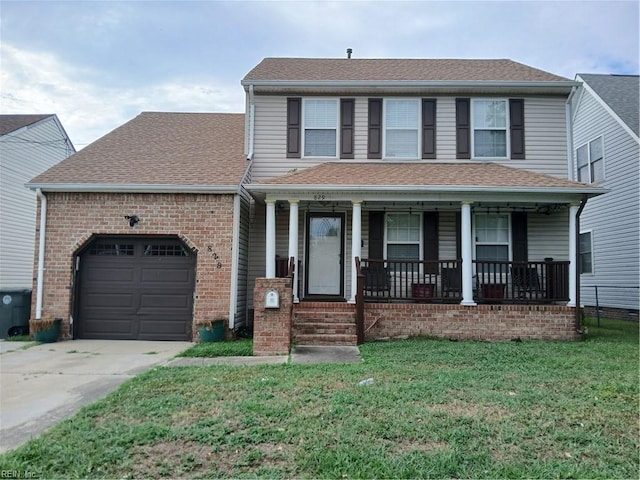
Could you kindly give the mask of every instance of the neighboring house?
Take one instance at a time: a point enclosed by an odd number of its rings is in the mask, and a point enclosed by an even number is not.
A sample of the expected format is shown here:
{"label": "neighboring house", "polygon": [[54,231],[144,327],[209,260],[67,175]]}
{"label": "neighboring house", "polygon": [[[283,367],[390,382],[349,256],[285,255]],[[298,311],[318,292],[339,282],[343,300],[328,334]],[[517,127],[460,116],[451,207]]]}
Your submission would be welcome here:
{"label": "neighboring house", "polygon": [[569,180],[570,130],[567,101],[579,83],[508,60],[390,60],[266,58],[241,80],[247,94],[246,115],[144,113],[32,181],[29,186],[43,191],[42,213],[47,215],[42,283],[34,314],[64,318],[66,338],[194,338],[194,324],[225,316],[229,329],[253,320],[255,354],[286,353],[291,343],[355,343],[363,340],[403,335],[427,335],[459,339],[577,339],[577,219],[585,202],[607,190]]}
{"label": "neighboring house", "polygon": [[[247,94],[248,116],[247,150],[252,161],[252,177],[247,189],[256,200],[250,240],[249,291],[256,280],[255,323],[260,353],[283,351],[290,340],[299,343],[356,342],[353,316],[358,295],[358,259],[363,282],[365,338],[421,334],[452,338],[576,338],[576,217],[587,200],[606,190],[568,180],[570,127],[566,102],[579,83],[508,60],[336,59],[266,58],[241,81]],[[291,336],[274,343],[264,342],[262,326],[274,313],[261,307],[264,292],[280,284],[272,279],[280,274],[276,257],[293,259]]]}
{"label": "neighboring house", "polygon": [[581,271],[580,281],[581,303],[592,311],[596,304],[610,316],[638,319],[640,274],[640,142],[639,138],[640,76],[633,75],[578,74],[575,79],[583,83],[573,100],[573,173],[578,181],[595,184],[610,190],[608,194],[589,201],[581,216],[580,229]]}
{"label": "neighboring house", "polygon": [[36,288],[32,318],[59,317],[64,319],[63,338],[143,339],[150,340],[193,340],[196,324],[224,318],[231,329],[243,324],[246,310],[246,286],[247,231],[249,198],[240,187],[249,167],[243,152],[244,114],[143,113],[31,181],[28,187],[42,191],[39,215],[46,215],[45,245],[42,258],[41,289]]}
{"label": "neighboring house", "polygon": [[36,194],[24,187],[26,182],[74,153],[75,149],[56,115],[0,115],[0,291],[23,290],[30,290],[32,286],[35,244],[36,216]]}

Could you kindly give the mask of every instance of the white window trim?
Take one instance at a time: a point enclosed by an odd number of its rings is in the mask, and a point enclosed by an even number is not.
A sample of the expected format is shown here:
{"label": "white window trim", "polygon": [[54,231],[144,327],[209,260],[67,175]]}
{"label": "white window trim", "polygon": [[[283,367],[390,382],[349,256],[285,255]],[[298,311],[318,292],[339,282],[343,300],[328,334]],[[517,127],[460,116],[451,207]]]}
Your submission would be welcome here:
{"label": "white window trim", "polygon": [[[472,230],[473,242],[473,260],[477,260],[477,245],[508,245],[508,261],[512,261],[512,219],[510,213],[475,213],[473,216]],[[478,242],[477,240],[476,227],[477,223],[476,218],[481,215],[486,216],[507,216],[508,224],[508,242],[490,242],[492,243]]]}
{"label": "white window trim", "polygon": [[[421,132],[422,126],[422,99],[413,97],[391,97],[387,98],[383,98],[382,123],[382,147],[383,159],[392,161],[415,160],[421,159],[422,145],[422,136]],[[387,128],[386,123],[387,102],[390,100],[404,100],[413,101],[418,104],[417,125],[416,129],[417,133],[417,155],[414,157],[387,157]],[[386,231],[386,225],[385,227],[385,233]]]}
{"label": "white window trim", "polygon": [[[302,100],[301,121],[301,150],[302,158],[337,159],[340,143],[340,98],[334,97],[307,97]],[[315,100],[332,100],[336,102],[336,125],[335,129],[336,133],[336,146],[334,155],[332,156],[305,155],[306,130],[305,119],[305,110],[307,101],[312,101]]]}
{"label": "white window trim", "polygon": [[[387,219],[387,215],[391,214],[396,215],[418,215],[420,220],[419,235],[420,235],[419,242],[419,256],[418,260],[421,261],[423,260],[424,247],[423,249],[424,241],[424,224],[423,226],[424,219],[424,215],[420,212],[413,212],[399,211],[395,212],[386,212],[384,216],[384,224],[383,255],[385,260],[388,260],[388,255],[387,250],[388,242]],[[392,244],[402,244],[413,245],[417,242],[413,241],[393,241]]]}
{"label": "white window trim", "polygon": [[586,146],[587,156],[587,163],[588,183],[594,183],[591,173],[592,167],[591,153],[590,144],[596,141],[600,140],[602,144],[602,181],[604,182],[606,179],[606,157],[605,148],[604,135],[599,135],[579,145],[575,150],[576,181],[584,182],[584,180],[579,180],[578,150]]}
{"label": "white window trim", "polygon": [[[579,237],[584,234],[590,234],[590,244],[591,251],[590,249],[591,263],[591,272],[580,272],[581,277],[590,277],[595,275],[596,267],[595,263],[594,250],[594,236],[593,229],[588,229],[584,230],[580,230]],[[578,251],[580,246],[580,238],[578,238]],[[578,253],[581,257],[582,254],[579,251]]]}
{"label": "white window trim", "polygon": [[[485,161],[496,160],[507,160],[511,158],[510,151],[511,153],[510,144],[510,117],[509,98],[480,97],[475,98],[471,98],[470,107],[471,140],[471,158]],[[505,102],[505,106],[506,124],[505,128],[506,146],[505,157],[476,157],[475,152],[475,135],[476,129],[474,119],[474,115],[475,103],[478,101],[501,101]],[[502,130],[500,129],[481,129],[484,130]]]}

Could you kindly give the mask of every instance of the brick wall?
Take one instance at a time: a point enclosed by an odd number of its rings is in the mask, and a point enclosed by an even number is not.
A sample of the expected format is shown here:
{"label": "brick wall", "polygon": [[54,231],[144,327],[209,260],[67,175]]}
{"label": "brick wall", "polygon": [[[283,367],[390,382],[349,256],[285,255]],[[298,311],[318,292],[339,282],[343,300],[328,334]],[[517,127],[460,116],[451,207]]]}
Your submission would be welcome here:
{"label": "brick wall", "polygon": [[[42,316],[63,318],[62,335],[64,339],[70,338],[69,320],[72,310],[72,279],[74,255],[85,246],[94,235],[112,234],[125,235],[175,235],[182,239],[188,247],[197,251],[196,281],[193,318],[195,323],[222,317],[228,318],[231,280],[232,248],[233,195],[178,194],[122,194],[100,193],[47,193],[47,214],[43,308]],[[36,248],[33,289],[32,318],[35,318],[37,267],[39,232],[36,228]],[[141,220],[132,229],[124,215],[137,215]],[[36,225],[39,226],[40,206],[38,204],[38,217]],[[198,332],[192,327],[193,336]]]}
{"label": "brick wall", "polygon": [[[254,295],[254,317],[253,340],[253,355],[288,355],[291,342],[292,318],[293,303],[291,278],[257,278],[255,282]],[[278,291],[280,298],[280,309],[265,309],[264,302],[266,292],[271,289]]]}
{"label": "brick wall", "polygon": [[639,322],[639,311],[636,309],[625,309],[609,307],[601,307],[598,309],[594,306],[584,306],[584,313],[586,316],[596,318],[599,310],[600,318],[623,320]]}
{"label": "brick wall", "polygon": [[378,304],[366,303],[365,308],[365,322],[366,340],[400,336],[431,336],[441,338],[468,340],[509,340],[519,338],[523,340],[539,339],[544,340],[575,340],[579,338],[575,328],[575,309],[566,306],[546,305],[489,305],[467,306],[444,304]]}

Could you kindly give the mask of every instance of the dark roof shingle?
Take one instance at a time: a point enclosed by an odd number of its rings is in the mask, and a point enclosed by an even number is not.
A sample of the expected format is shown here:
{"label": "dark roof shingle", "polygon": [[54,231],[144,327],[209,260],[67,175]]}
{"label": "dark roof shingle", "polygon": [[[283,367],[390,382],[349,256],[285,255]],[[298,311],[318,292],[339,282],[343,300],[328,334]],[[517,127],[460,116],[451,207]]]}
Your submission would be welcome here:
{"label": "dark roof shingle", "polygon": [[0,117],[0,136],[13,132],[21,128],[35,123],[53,115],[54,114],[2,114]]}

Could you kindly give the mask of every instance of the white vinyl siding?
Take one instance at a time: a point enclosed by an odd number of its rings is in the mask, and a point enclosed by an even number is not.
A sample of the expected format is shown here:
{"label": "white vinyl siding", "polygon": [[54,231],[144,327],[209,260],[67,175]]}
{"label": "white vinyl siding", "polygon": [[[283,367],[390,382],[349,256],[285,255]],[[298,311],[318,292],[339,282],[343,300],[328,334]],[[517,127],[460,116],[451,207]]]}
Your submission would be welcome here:
{"label": "white vinyl siding", "polygon": [[24,184],[70,155],[74,152],[59,125],[53,116],[33,125],[15,135],[9,134],[0,137],[1,160],[0,165],[0,256],[0,289],[31,289],[33,280],[37,200],[35,192],[26,188]]}
{"label": "white vinyl siding", "polygon": [[[589,200],[581,215],[580,226],[582,231],[592,231],[594,273],[581,276],[581,301],[584,305],[595,306],[595,286],[603,287],[598,289],[599,305],[607,307],[637,310],[640,303],[638,286],[640,279],[640,186],[638,180],[640,176],[640,147],[636,138],[632,137],[605,109],[589,92],[585,91],[576,110],[574,120],[574,146],[580,146],[600,136],[603,138],[606,167],[606,177],[599,185],[610,190],[607,194]],[[574,162],[574,176],[577,174]]]}

